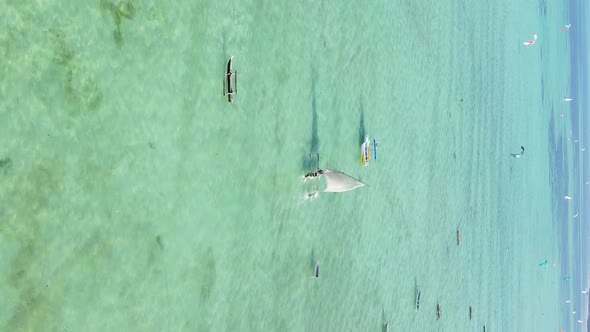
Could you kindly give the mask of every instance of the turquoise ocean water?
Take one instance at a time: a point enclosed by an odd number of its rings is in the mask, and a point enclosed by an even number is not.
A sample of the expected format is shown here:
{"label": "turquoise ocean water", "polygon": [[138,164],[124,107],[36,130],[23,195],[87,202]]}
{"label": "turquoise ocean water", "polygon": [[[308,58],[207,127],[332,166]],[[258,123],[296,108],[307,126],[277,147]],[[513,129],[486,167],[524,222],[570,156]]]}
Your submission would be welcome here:
{"label": "turquoise ocean water", "polygon": [[588,255],[589,250],[590,230],[588,226],[588,211],[590,192],[590,175],[588,145],[590,126],[587,109],[588,83],[588,52],[587,23],[590,10],[587,3],[582,1],[572,1],[569,5],[569,15],[565,15],[577,28],[571,32],[567,46],[570,59],[570,90],[567,95],[576,95],[576,102],[561,110],[564,114],[565,123],[553,122],[551,136],[554,159],[554,175],[552,179],[556,201],[565,193],[571,193],[574,199],[557,205],[555,209],[558,217],[554,218],[559,239],[559,248],[561,277],[559,292],[562,301],[571,301],[560,308],[560,325],[568,331],[590,331],[588,319],[588,297],[587,290],[590,285]]}
{"label": "turquoise ocean water", "polygon": [[[554,148],[573,126],[558,115],[568,109],[561,99],[569,92],[568,36],[558,31],[568,17],[566,5],[533,1],[378,1],[354,6],[342,1],[261,2],[257,1],[174,1],[95,1],[5,1],[0,4],[0,77],[0,304],[0,330],[13,331],[380,331],[387,320],[391,331],[481,331],[484,325],[491,331],[556,331],[567,322],[563,319],[558,218]],[[305,200],[308,153],[320,153],[320,167],[337,169],[365,181],[367,186],[343,194],[321,193],[317,199]],[[238,72],[238,93],[232,105],[222,96],[223,72],[230,55]],[[380,141],[378,158],[365,168],[360,162],[360,143],[366,132]],[[419,313],[414,304],[417,287],[423,290]],[[539,34],[538,44],[526,48],[521,43]],[[321,262],[320,278],[311,277],[316,260]],[[509,157],[525,145],[526,158]],[[462,246],[456,245],[456,230],[462,231]],[[441,304],[442,319],[436,320],[436,305]],[[538,267],[547,258],[550,268]],[[564,163],[573,156],[564,152]]]}

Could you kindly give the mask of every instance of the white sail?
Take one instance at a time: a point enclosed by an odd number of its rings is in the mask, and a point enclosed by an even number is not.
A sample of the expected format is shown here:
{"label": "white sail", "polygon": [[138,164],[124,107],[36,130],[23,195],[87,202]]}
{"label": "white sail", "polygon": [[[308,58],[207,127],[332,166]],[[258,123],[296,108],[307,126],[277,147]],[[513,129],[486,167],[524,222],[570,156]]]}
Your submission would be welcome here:
{"label": "white sail", "polygon": [[335,170],[327,169],[323,171],[323,175],[326,179],[327,184],[326,188],[323,192],[346,192],[365,185],[365,184],[341,172]]}

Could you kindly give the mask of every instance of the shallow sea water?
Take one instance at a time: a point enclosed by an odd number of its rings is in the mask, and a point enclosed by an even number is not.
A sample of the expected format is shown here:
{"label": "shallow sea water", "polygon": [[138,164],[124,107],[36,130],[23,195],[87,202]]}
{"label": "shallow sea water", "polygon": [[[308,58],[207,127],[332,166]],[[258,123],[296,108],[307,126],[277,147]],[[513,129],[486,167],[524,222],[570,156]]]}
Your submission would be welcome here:
{"label": "shallow sea water", "polygon": [[[538,12],[535,3],[438,1],[378,1],[359,7],[336,1],[298,1],[286,3],[179,1],[170,6],[150,1],[6,2],[0,5],[2,68],[0,84],[0,166],[0,296],[3,300],[0,328],[11,331],[221,331],[237,329],[253,331],[380,331],[385,320],[393,331],[465,331],[470,330],[529,331],[558,326],[553,304],[557,299],[556,269],[539,269],[538,263],[557,256],[556,236],[553,231],[548,133],[553,115],[542,102],[541,77],[555,74],[545,70],[545,56],[564,56],[557,51],[544,51],[559,35],[549,31],[534,47],[524,48],[522,42],[558,23]],[[317,199],[304,200],[307,187],[301,178],[308,170],[308,153],[320,153],[320,167],[340,170],[363,181],[367,186],[342,194],[321,193]],[[232,105],[222,96],[223,71],[230,55],[238,72],[238,93]],[[366,132],[381,142],[378,158],[365,167],[360,162],[360,144]],[[509,158],[522,145],[526,146],[526,159]],[[421,310],[414,309],[417,287],[422,289]],[[312,278],[315,261],[321,261],[321,278]],[[442,304],[442,318],[436,321],[436,304]],[[456,246],[456,230],[462,232],[462,245]]]}

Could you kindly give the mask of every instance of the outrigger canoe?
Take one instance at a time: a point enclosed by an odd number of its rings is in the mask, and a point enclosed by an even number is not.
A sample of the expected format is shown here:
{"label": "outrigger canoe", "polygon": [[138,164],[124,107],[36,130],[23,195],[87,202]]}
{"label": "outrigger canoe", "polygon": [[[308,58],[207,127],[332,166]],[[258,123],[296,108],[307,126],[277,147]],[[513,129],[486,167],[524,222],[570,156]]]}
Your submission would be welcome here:
{"label": "outrigger canoe", "polygon": [[228,97],[228,100],[231,104],[233,101],[234,94],[237,94],[237,71],[233,71],[233,56],[231,56],[227,64],[225,76],[223,82],[224,82],[223,95]]}

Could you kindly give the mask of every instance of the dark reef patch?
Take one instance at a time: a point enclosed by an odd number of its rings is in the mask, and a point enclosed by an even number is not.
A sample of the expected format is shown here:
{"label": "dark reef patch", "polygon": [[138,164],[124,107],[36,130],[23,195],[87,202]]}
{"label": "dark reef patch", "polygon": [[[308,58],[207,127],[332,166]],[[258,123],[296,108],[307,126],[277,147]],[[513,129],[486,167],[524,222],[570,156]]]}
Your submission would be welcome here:
{"label": "dark reef patch", "polygon": [[9,173],[12,168],[12,161],[10,157],[8,157],[0,159],[0,174],[2,174],[6,175]]}
{"label": "dark reef patch", "polygon": [[62,68],[64,75],[64,89],[67,100],[71,102],[75,107],[75,109],[93,111],[99,109],[103,96],[102,91],[100,86],[92,73],[85,68],[76,57],[74,53],[68,46],[65,40],[66,34],[65,30],[60,28],[52,28],[47,31],[54,48],[52,60],[55,64]]}
{"label": "dark reef patch", "polygon": [[[51,330],[43,324],[49,320],[57,321],[55,301],[44,292],[46,283],[41,272],[41,259],[46,241],[41,233],[47,216],[55,212],[55,198],[63,193],[63,180],[64,176],[60,163],[52,159],[45,159],[37,162],[17,180],[21,184],[11,188],[7,196],[8,215],[12,217],[5,219],[0,228],[0,233],[3,238],[13,240],[18,246],[15,256],[11,258],[6,280],[7,284],[12,288],[17,298],[17,303],[7,315],[5,325],[0,327],[2,331],[38,330]],[[9,158],[4,158],[1,163],[6,167],[10,164]]]}
{"label": "dark reef patch", "polygon": [[115,27],[113,31],[113,38],[115,43],[119,48],[123,45],[122,22],[122,18],[127,18],[125,19],[131,20],[135,17],[136,11],[135,7],[131,1],[125,1],[115,2],[107,0],[101,0],[100,7],[103,12],[107,12],[111,14]]}

